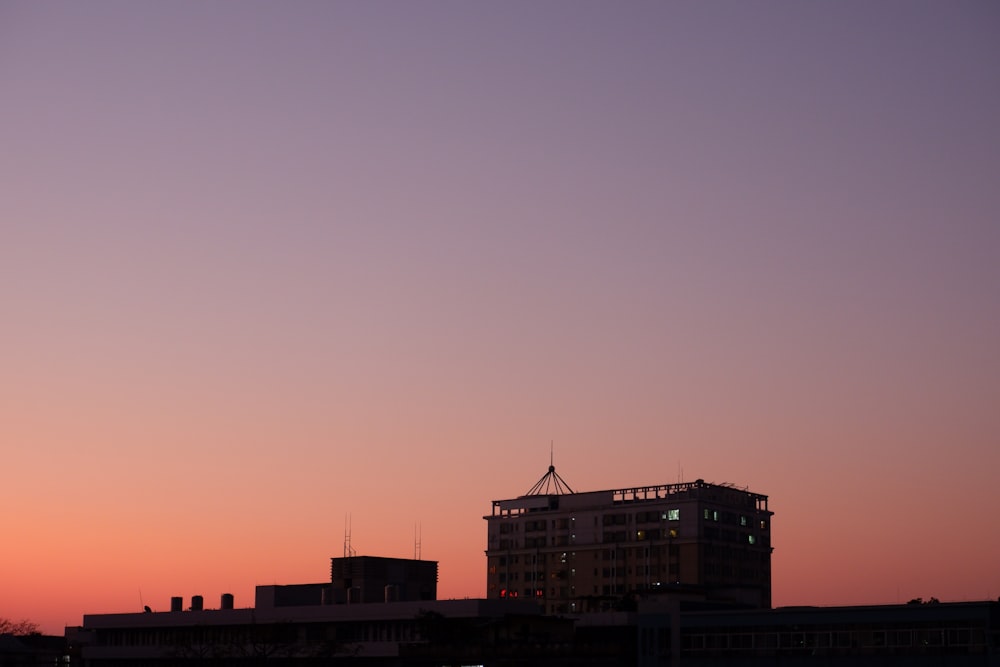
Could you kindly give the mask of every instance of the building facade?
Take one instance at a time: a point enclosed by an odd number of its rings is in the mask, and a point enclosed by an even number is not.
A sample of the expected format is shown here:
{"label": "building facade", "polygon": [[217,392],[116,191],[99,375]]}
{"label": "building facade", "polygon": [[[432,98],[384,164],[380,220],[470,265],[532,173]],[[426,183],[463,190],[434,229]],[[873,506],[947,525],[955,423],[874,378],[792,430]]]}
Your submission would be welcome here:
{"label": "building facade", "polygon": [[331,559],[331,580],[337,601],[361,602],[420,601],[435,600],[437,596],[438,563],[434,561],[368,556],[350,556]]}
{"label": "building facade", "polygon": [[572,491],[550,465],[548,473],[527,494],[514,499],[493,501],[491,514],[484,517],[488,524],[487,563],[487,598],[535,598],[548,614],[572,614],[626,608],[639,596],[674,593],[765,609],[771,605],[771,516],[767,496],[731,486],[701,481],[578,493]]}

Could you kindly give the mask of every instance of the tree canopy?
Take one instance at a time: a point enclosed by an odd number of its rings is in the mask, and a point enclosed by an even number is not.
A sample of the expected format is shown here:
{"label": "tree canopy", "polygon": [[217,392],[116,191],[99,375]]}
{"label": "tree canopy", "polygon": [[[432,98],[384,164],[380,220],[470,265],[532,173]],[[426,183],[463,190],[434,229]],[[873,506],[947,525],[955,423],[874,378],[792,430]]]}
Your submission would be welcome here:
{"label": "tree canopy", "polygon": [[10,619],[0,617],[0,634],[10,634],[19,636],[39,634],[38,624],[25,619],[16,622]]}

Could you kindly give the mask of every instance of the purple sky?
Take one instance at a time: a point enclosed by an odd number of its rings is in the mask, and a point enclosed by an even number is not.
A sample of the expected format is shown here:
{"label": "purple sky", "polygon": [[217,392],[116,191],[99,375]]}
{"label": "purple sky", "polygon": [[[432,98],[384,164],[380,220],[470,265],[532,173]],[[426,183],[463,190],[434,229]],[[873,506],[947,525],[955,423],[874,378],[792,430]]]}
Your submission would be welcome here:
{"label": "purple sky", "polygon": [[901,598],[979,599],[1000,594],[1000,535],[993,529],[1000,459],[1000,6],[986,2],[502,2],[95,2],[0,2],[0,451],[5,481],[0,486],[0,616],[30,617],[56,633],[86,612],[131,611],[137,587],[160,599],[228,587],[245,603],[254,584],[322,580],[328,556],[339,555],[347,512],[361,553],[408,557],[415,521],[423,525],[423,556],[440,560],[443,596],[483,595],[488,501],[524,493],[545,470],[553,440],[559,472],[578,490],[671,482],[682,476],[749,487],[773,498],[775,605],[893,602]]}

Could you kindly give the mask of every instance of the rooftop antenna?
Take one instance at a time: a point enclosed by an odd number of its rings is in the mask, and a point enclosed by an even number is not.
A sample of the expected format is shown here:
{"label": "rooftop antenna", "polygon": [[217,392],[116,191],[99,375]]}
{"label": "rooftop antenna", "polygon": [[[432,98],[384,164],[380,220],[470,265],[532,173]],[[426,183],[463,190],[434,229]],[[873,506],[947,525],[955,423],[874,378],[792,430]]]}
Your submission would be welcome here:
{"label": "rooftop antenna", "polygon": [[[421,560],[421,546],[422,528],[422,524],[416,523],[414,530],[414,560]],[[419,526],[419,532],[417,531]]]}
{"label": "rooftop antenna", "polygon": [[558,474],[555,470],[553,454],[554,448],[554,443],[550,440],[550,465],[547,472],[525,495],[549,495],[570,494],[575,493],[572,489]]}
{"label": "rooftop antenna", "polygon": [[355,551],[351,546],[351,516],[349,513],[345,515],[345,526],[344,549],[344,559],[356,555]]}

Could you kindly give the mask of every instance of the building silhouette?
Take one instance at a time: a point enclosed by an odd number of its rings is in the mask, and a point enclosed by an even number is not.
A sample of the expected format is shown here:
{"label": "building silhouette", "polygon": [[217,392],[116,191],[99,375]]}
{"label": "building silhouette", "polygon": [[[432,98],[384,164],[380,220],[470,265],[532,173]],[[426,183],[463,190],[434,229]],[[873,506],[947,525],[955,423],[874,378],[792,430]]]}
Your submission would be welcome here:
{"label": "building silhouette", "polygon": [[576,614],[629,607],[639,596],[676,593],[763,609],[771,605],[771,516],[767,496],[727,485],[711,484],[699,479],[693,482],[575,493],[550,464],[548,471],[526,494],[513,499],[492,501],[492,513],[484,517],[488,524],[487,561],[487,598],[532,598],[542,603],[547,614]]}
{"label": "building silhouette", "polygon": [[437,599],[438,563],[434,561],[366,556],[348,556],[331,559],[331,581],[337,601],[361,602],[424,601]]}
{"label": "building silhouette", "polygon": [[[437,562],[355,555],[345,547],[345,558],[332,558],[329,582],[256,587],[255,606],[241,609],[230,594],[222,594],[218,608],[207,608],[201,596],[171,599],[170,611],[85,615],[82,626],[67,628],[64,662],[89,667],[173,667],[197,662],[205,666],[246,667],[262,664],[318,665],[330,663],[376,667],[436,667],[442,665],[639,667],[739,665],[1000,665],[1000,601],[841,607],[770,608],[771,515],[765,496],[729,485],[695,482],[576,493],[550,468],[528,493],[515,499],[494,501],[487,522],[487,600],[436,600]],[[4,663],[24,667],[24,651],[6,651]]]}

